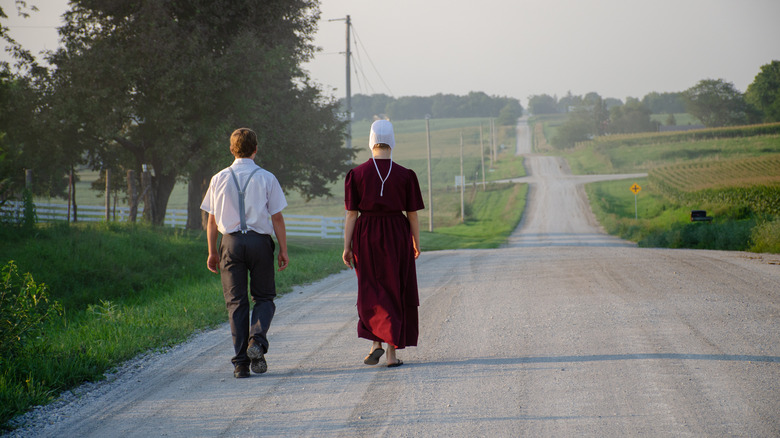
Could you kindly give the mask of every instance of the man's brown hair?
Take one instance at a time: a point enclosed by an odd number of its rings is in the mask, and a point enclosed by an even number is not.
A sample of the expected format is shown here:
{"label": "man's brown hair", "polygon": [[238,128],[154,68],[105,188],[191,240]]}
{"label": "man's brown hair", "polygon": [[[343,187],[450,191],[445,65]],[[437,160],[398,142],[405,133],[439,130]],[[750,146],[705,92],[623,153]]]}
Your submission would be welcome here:
{"label": "man's brown hair", "polygon": [[249,158],[256,152],[258,143],[256,133],[247,128],[239,128],[232,133],[230,139],[230,150],[233,155],[238,158]]}

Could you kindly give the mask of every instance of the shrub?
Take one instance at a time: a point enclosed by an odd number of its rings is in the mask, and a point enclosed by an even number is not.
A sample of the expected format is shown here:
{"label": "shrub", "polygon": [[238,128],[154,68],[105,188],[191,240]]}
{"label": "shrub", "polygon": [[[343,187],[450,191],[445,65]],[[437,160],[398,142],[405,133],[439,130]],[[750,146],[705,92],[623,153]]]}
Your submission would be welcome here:
{"label": "shrub", "polygon": [[46,285],[36,283],[30,273],[21,275],[14,261],[10,261],[3,267],[0,276],[2,287],[0,291],[0,357],[8,358],[14,355],[25,340],[37,336],[44,321],[51,316],[60,313],[61,309],[58,303],[49,301],[48,289]]}
{"label": "shrub", "polygon": [[669,229],[658,230],[641,239],[638,243],[640,247],[659,247],[705,249],[737,251],[747,250],[752,228],[755,224],[755,220],[741,220],[739,221],[730,221],[719,223],[699,223],[675,224]]}
{"label": "shrub", "polygon": [[766,221],[757,225],[753,230],[751,237],[752,245],[750,250],[754,252],[773,253],[777,254],[780,253],[780,219],[776,219],[773,221]]}

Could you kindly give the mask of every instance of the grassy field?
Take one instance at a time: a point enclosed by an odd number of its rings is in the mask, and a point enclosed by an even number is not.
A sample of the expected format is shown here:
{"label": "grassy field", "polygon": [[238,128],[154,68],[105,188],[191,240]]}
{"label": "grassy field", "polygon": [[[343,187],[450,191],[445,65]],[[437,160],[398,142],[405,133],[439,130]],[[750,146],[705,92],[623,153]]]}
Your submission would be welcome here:
{"label": "grassy field", "polygon": [[[600,138],[563,153],[575,173],[586,174],[648,172],[650,178],[636,182],[644,189],[637,195],[639,219],[634,218],[634,196],[624,181],[591,184],[586,187],[594,211],[607,231],[646,246],[655,246],[780,252],[780,140],[780,134],[763,132],[779,129],[774,125],[753,126],[700,131],[690,135],[702,139],[688,138],[688,134],[639,134],[631,136],[612,136]],[[715,219],[710,223],[690,223],[689,214],[694,209],[708,210]]]}
{"label": "grassy field", "polygon": [[[643,188],[636,198],[638,219],[635,219],[634,195],[628,190],[625,180],[587,184],[586,190],[596,217],[607,232],[638,243],[640,247],[658,247],[733,250],[774,253],[780,253],[780,221],[777,217],[757,214],[743,207],[720,202],[712,203],[680,203],[672,201],[661,192],[657,190],[645,178],[635,181]],[[715,219],[711,222],[690,222],[690,210],[703,209]]]}

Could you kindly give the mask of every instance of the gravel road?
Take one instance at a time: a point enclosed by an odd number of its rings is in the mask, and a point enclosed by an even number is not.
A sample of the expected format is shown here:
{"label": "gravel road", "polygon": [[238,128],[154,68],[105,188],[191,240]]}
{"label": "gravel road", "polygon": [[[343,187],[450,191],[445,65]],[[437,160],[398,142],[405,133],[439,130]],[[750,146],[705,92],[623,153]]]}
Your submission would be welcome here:
{"label": "gravel road", "polygon": [[525,218],[504,248],[493,250],[456,250],[423,253],[418,262],[421,305],[419,346],[398,352],[406,364],[396,369],[361,364],[371,344],[356,337],[356,280],[353,272],[345,271],[277,299],[277,314],[270,332],[269,373],[247,379],[232,378],[230,333],[227,325],[201,334],[163,354],[148,355],[132,361],[102,382],[82,387],[52,405],[25,416],[26,425],[9,436],[104,437],[194,437],[301,436],[324,437],[405,436],[507,437],[522,436],[705,436],[780,437],[780,256],[736,252],[648,249],[605,235],[589,210],[582,183],[616,176],[571,177],[565,163],[555,158],[531,155],[519,135],[518,152],[527,156],[531,189]]}

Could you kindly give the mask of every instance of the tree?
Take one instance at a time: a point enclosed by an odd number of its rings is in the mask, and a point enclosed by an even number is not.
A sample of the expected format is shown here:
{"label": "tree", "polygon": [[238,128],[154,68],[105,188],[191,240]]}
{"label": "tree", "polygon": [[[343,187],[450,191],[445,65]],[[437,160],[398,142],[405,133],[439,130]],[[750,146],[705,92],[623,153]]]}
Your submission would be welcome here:
{"label": "tree", "polygon": [[416,119],[424,119],[426,115],[431,113],[432,101],[432,97],[412,96],[407,96],[396,99],[388,103],[386,110],[391,119],[403,120]]}
{"label": "tree", "polygon": [[375,116],[380,116],[386,114],[386,107],[393,98],[384,94],[378,94],[368,95],[358,94],[352,96],[351,101],[352,109],[354,113],[354,120],[362,120],[373,121]]}
{"label": "tree", "polygon": [[577,142],[585,141],[599,135],[604,135],[607,131],[609,120],[609,112],[604,101],[597,93],[593,92],[587,94],[585,98],[577,96],[567,95],[566,101],[577,104],[569,108],[567,120],[558,128],[558,132],[552,141],[553,146],[560,148],[569,148],[575,146]]}
{"label": "tree", "polygon": [[498,118],[496,119],[496,123],[500,125],[513,126],[517,123],[518,118],[522,117],[522,108],[518,101],[510,101],[500,110]]}
{"label": "tree", "polygon": [[636,99],[628,99],[625,105],[611,108],[610,112],[609,133],[627,133],[650,132],[658,131],[659,123],[651,120],[651,112],[644,104]]}
{"label": "tree", "polygon": [[582,96],[573,95],[570,90],[566,95],[558,99],[558,112],[563,113],[567,113],[574,110],[579,106],[583,105],[583,100]]}
{"label": "tree", "polygon": [[595,131],[592,112],[581,106],[575,108],[570,112],[566,121],[559,127],[555,136],[551,141],[552,145],[559,149],[562,149],[574,147],[578,143],[593,138]]}
{"label": "tree", "polygon": [[652,92],[643,97],[642,102],[651,112],[653,114],[660,114],[667,113],[671,114],[676,113],[683,113],[686,111],[682,93],[678,92],[666,92],[662,93]]}
{"label": "tree", "polygon": [[683,92],[683,96],[687,110],[709,127],[716,127],[743,124],[747,122],[747,107],[742,93],[735,89],[734,85],[721,79],[705,79]]}
{"label": "tree", "polygon": [[530,112],[535,115],[546,114],[553,114],[558,112],[557,105],[557,99],[546,94],[540,95],[533,95],[529,97],[528,107]]}
{"label": "tree", "polygon": [[605,98],[604,100],[604,104],[608,111],[615,107],[622,106],[623,102],[619,99],[615,98]]}
{"label": "tree", "polygon": [[753,82],[748,86],[745,97],[746,101],[760,111],[764,122],[775,122],[780,121],[780,61],[775,60],[770,63],[762,66],[759,74],[755,77]]}
{"label": "tree", "polygon": [[189,209],[194,215],[205,191],[204,183],[215,170],[229,163],[227,140],[234,127],[253,127],[258,132],[260,144],[259,162],[277,177],[284,188],[299,190],[307,197],[328,195],[327,183],[345,172],[353,152],[342,147],[344,124],[337,119],[337,101],[323,97],[299,65],[313,55],[311,40],[319,13],[317,0],[221,1],[198,0],[187,2],[160,0],[129,2],[122,0],[74,0],[61,33],[65,47],[50,58],[56,69],[53,80],[55,100],[60,114],[68,114],[68,125],[92,145],[88,151],[93,167],[113,160],[112,144],[119,146],[130,159],[122,165],[141,174],[143,164],[152,168],[152,203],[144,206],[145,216],[153,223],[162,224],[168,200],[175,183],[183,177],[191,182]]}
{"label": "tree", "polygon": [[[25,185],[25,169],[34,170],[33,192],[38,195],[63,196],[66,185],[63,175],[69,164],[63,162],[61,143],[50,129],[51,120],[47,120],[49,113],[44,95],[47,72],[45,68],[41,67],[36,58],[9,35],[7,27],[0,26],[0,40],[5,41],[7,50],[15,60],[13,66],[4,61],[0,63],[0,202],[14,197],[18,198]],[[15,10],[20,16],[27,17],[38,9],[21,0],[15,0]],[[0,22],[8,17],[0,7]]]}

